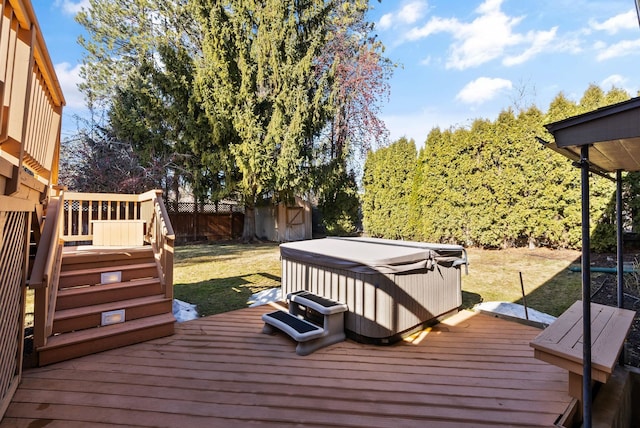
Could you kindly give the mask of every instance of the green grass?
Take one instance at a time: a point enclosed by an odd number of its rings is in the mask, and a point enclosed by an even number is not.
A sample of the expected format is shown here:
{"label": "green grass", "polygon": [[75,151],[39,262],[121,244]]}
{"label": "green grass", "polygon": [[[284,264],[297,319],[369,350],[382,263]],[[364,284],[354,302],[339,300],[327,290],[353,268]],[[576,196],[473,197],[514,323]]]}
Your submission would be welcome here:
{"label": "green grass", "polygon": [[199,315],[204,316],[247,307],[247,302],[252,294],[267,289],[280,286],[280,277],[281,271],[278,244],[211,244],[180,246],[175,248],[174,279],[174,298],[197,305]]}
{"label": "green grass", "polygon": [[[247,307],[247,300],[254,293],[280,285],[281,269],[278,244],[234,244],[193,245],[176,247],[174,274],[174,293],[176,298],[197,305],[198,313],[203,316]],[[580,297],[580,274],[570,273],[566,268],[579,257],[580,253],[575,251],[539,249],[531,250],[525,249],[491,250],[469,249],[468,254],[470,260],[469,275],[462,274],[463,296],[463,305],[468,308],[481,301],[504,301],[521,303],[520,272],[522,273],[528,306],[549,314],[557,316]]]}
{"label": "green grass", "polygon": [[539,249],[522,249],[492,250],[468,249],[468,255],[470,262],[468,277],[462,273],[463,305],[469,307],[481,301],[501,301],[522,303],[522,296],[519,273],[522,272],[527,306],[555,316],[559,315],[581,296],[581,274],[568,271],[568,266],[577,260],[580,255],[579,251]]}

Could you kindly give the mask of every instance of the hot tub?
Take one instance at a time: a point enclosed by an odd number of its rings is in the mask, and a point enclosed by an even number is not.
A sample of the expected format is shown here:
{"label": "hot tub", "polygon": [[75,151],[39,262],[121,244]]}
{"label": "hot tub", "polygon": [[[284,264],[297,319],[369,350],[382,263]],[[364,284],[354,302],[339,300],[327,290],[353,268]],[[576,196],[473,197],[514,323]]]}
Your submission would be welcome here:
{"label": "hot tub", "polygon": [[391,343],[446,314],[457,311],[462,302],[461,291],[461,266],[467,264],[466,252],[462,246],[366,238],[328,238],[280,244],[282,263],[282,295],[297,291],[305,290],[327,298],[340,301],[348,305],[348,311],[345,317],[345,329],[348,337],[362,342]]}

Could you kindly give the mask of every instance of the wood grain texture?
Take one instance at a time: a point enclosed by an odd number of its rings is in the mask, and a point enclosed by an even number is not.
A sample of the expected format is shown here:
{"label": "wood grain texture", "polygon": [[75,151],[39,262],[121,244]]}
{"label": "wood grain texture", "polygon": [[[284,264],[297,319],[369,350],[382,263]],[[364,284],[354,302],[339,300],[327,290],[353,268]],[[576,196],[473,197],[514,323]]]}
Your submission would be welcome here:
{"label": "wood grain texture", "polygon": [[45,421],[52,425],[204,427],[219,426],[459,427],[470,426],[551,426],[570,404],[565,371],[534,359],[529,343],[540,331],[534,328],[480,314],[462,312],[408,341],[389,346],[364,345],[347,340],[302,358],[295,353],[295,343],[284,334],[262,335],[261,315],[274,309],[267,305],[212,316],[176,325],[176,333],[172,336],[27,371],[0,427],[23,426]]}
{"label": "wood grain texture", "polygon": [[[593,379],[603,383],[607,381],[617,363],[625,339],[632,324],[635,312],[629,310],[591,303],[591,358]],[[560,316],[555,322],[542,332],[530,344],[535,350],[536,358],[558,366],[577,374],[582,374],[583,350],[583,322],[582,301],[577,301]]]}

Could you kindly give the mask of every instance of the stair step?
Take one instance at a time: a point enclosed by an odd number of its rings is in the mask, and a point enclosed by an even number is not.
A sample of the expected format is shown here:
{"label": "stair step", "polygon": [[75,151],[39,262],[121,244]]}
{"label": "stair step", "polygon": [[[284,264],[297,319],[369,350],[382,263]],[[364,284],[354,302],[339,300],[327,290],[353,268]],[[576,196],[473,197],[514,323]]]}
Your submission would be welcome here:
{"label": "stair step", "polygon": [[91,286],[101,284],[101,274],[106,272],[121,271],[121,281],[124,282],[141,278],[158,277],[157,264],[153,262],[114,266],[92,268],[69,271],[60,273],[59,285],[59,289],[89,285]]}
{"label": "stair step", "polygon": [[46,345],[37,349],[39,361],[39,365],[46,365],[103,351],[142,342],[161,337],[173,335],[175,319],[172,314],[163,314],[130,321],[123,323],[57,335],[49,338]]}
{"label": "stair step", "polygon": [[97,249],[91,246],[89,250],[82,247],[65,247],[63,255],[61,270],[63,272],[84,269],[97,268],[117,265],[138,264],[142,262],[150,262],[154,261],[154,254],[151,246],[145,246],[141,247],[124,248],[106,249]]}
{"label": "stair step", "polygon": [[76,308],[132,299],[159,294],[163,292],[159,278],[144,278],[125,282],[63,289],[59,290],[57,295],[56,310],[60,310]]}
{"label": "stair step", "polygon": [[118,310],[125,310],[125,321],[130,321],[136,319],[172,312],[172,299],[167,299],[161,294],[157,295],[147,296],[139,298],[68,309],[59,310],[55,312],[54,318],[53,331],[54,334],[81,330],[100,326],[102,320],[101,316],[103,312]]}

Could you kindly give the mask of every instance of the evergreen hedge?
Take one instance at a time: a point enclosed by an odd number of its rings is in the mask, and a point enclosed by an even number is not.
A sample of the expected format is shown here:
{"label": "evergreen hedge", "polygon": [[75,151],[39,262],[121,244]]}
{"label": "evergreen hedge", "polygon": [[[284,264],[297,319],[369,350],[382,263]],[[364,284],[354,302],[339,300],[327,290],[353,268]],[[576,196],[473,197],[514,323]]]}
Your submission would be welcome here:
{"label": "evergreen hedge", "polygon": [[[546,114],[534,106],[517,113],[510,109],[503,111],[494,121],[477,119],[470,128],[432,129],[418,154],[413,140],[402,138],[387,147],[371,152],[366,159],[363,180],[363,223],[366,234],[379,237],[459,244],[489,248],[502,248],[518,246],[539,246],[578,248],[581,244],[581,197],[580,172],[568,159],[542,146],[535,137],[550,141],[552,137],[543,125],[630,98],[626,92],[615,88],[606,93],[592,84],[578,103],[570,101],[561,93],[553,100]],[[591,196],[592,242],[595,250],[606,250],[615,245],[613,203],[615,183],[595,175],[591,181]],[[629,174],[624,178],[628,214],[637,211],[639,205],[637,175]]]}

